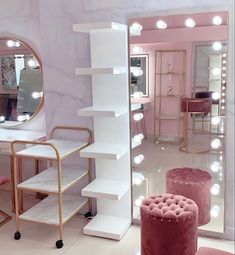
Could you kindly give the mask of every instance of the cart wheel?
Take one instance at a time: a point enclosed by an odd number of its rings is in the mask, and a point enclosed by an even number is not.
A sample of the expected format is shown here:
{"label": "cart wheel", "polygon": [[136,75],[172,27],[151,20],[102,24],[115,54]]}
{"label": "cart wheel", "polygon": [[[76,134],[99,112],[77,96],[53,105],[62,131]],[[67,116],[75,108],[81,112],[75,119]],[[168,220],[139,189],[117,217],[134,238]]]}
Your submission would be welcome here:
{"label": "cart wheel", "polygon": [[16,233],[15,231],[14,238],[15,240],[19,240],[21,238],[21,234],[18,230]]}
{"label": "cart wheel", "polygon": [[58,240],[57,242],[56,240],[56,247],[59,249],[63,247],[63,241],[62,240]]}
{"label": "cart wheel", "polygon": [[86,213],[85,216],[87,218],[92,218],[93,216],[91,212],[90,211]]}

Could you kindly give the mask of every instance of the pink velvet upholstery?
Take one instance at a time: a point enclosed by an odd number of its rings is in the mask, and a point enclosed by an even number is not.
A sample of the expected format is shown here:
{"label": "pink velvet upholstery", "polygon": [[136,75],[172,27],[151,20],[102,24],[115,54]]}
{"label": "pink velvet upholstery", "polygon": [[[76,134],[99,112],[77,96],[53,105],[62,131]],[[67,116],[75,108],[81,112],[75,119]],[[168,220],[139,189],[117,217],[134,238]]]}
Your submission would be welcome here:
{"label": "pink velvet upholstery", "polygon": [[234,255],[234,253],[231,253],[216,249],[207,247],[200,247],[196,254],[197,255]]}
{"label": "pink velvet upholstery", "polygon": [[9,182],[9,178],[2,176],[0,176],[0,186],[8,182]]}
{"label": "pink velvet upholstery", "polygon": [[198,210],[197,205],[191,200],[182,196],[169,194],[165,194],[161,195],[156,195],[146,198],[142,201],[141,210],[141,255],[195,255],[197,248],[197,232]]}
{"label": "pink velvet upholstery", "polygon": [[185,168],[178,168],[167,171],[166,176],[166,192],[174,194],[181,195],[191,199],[196,202],[199,210],[198,215],[198,226],[206,224],[210,221],[211,195],[210,189],[211,187],[211,176],[208,172],[199,169]]}
{"label": "pink velvet upholstery", "polygon": [[181,101],[181,112],[201,113],[209,113],[211,110],[211,99],[205,98],[198,99],[190,98],[182,98]]}

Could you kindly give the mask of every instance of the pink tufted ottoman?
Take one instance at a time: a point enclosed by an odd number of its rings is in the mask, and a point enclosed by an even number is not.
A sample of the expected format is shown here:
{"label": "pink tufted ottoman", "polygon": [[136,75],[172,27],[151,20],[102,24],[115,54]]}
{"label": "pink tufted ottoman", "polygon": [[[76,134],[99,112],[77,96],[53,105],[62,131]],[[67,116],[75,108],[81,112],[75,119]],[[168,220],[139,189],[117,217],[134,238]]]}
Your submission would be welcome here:
{"label": "pink tufted ottoman", "polygon": [[234,255],[234,254],[224,251],[212,248],[206,247],[200,247],[196,254],[197,255]]}
{"label": "pink tufted ottoman", "polygon": [[199,169],[185,168],[178,168],[167,171],[166,176],[166,192],[174,194],[182,195],[195,201],[197,205],[199,210],[198,215],[198,226],[206,224],[210,221],[211,195],[210,189],[211,187],[211,176],[208,172]]}
{"label": "pink tufted ottoman", "polygon": [[154,195],[144,199],[141,206],[141,255],[195,255],[197,248],[197,232],[198,210],[197,205],[191,200],[182,196],[169,194],[164,194],[162,195]]}

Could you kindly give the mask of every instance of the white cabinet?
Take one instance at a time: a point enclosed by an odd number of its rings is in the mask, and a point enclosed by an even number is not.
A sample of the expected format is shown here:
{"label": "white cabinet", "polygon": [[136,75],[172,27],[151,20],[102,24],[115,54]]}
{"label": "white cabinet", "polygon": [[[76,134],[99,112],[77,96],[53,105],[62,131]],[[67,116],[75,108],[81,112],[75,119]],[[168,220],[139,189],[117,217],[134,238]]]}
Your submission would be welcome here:
{"label": "white cabinet", "polygon": [[120,240],[131,223],[131,181],[130,158],[130,137],[129,114],[128,59],[128,37],[126,25],[110,22],[99,23],[77,24],[73,25],[73,31],[89,33],[90,37],[91,57],[91,68],[77,68],[74,72],[78,75],[92,75],[92,85],[93,105],[79,110],[77,115],[82,116],[93,117],[94,123],[94,143],[80,151],[81,157],[95,158],[95,163],[96,179],[82,190],[82,195],[95,198],[97,199],[97,214],[84,228],[85,234],[115,239]]}
{"label": "white cabinet", "polygon": [[[63,127],[54,128],[51,135],[51,138],[45,142],[21,141],[17,140],[12,142],[13,165],[15,198],[16,218],[16,231],[14,238],[17,240],[21,238],[19,221],[27,221],[52,225],[57,226],[60,232],[60,238],[56,243],[56,248],[61,248],[63,245],[63,225],[85,205],[89,202],[89,199],[82,197],[78,195],[64,194],[64,192],[84,177],[88,176],[91,181],[91,176],[90,161],[88,164],[88,169],[79,169],[75,167],[62,166],[62,160],[73,153],[79,153],[80,150],[88,146],[92,140],[92,134],[89,129],[76,127]],[[50,167],[38,174],[22,182],[22,158],[39,159],[50,160]],[[49,195],[48,196],[30,209],[19,215],[19,208],[22,208],[22,191],[42,192]],[[74,140],[65,140],[55,138],[55,134],[58,130],[66,132],[67,131],[83,132],[88,134],[88,142],[82,142]],[[27,147],[19,151],[15,150],[19,145],[23,145]]]}

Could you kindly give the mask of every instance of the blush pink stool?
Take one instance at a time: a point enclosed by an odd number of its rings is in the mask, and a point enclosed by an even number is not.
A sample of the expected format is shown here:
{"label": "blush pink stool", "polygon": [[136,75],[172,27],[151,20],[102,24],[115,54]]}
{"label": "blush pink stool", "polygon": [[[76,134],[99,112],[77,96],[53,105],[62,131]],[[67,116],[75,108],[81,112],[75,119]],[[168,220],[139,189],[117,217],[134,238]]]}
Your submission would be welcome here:
{"label": "blush pink stool", "polygon": [[[6,213],[1,210],[0,211],[0,217],[1,215],[4,219],[4,220],[0,222],[0,226],[4,225],[5,224],[12,219],[12,217]],[[9,179],[7,177],[1,176],[0,177],[0,187],[4,185],[9,182]]]}
{"label": "blush pink stool", "polygon": [[164,194],[162,195],[154,195],[144,199],[140,208],[141,212],[141,255],[195,255],[197,248],[197,240],[198,234],[197,230],[198,214],[198,206],[191,200],[182,196],[170,194]]}
{"label": "blush pink stool", "polygon": [[234,253],[231,253],[224,251],[212,248],[206,247],[200,247],[196,254],[197,255],[234,255]]}
{"label": "blush pink stool", "polygon": [[206,224],[210,221],[211,195],[210,188],[211,190],[211,181],[212,177],[208,172],[200,169],[186,168],[178,168],[167,171],[166,176],[166,192],[174,194],[181,195],[191,199],[197,204],[199,210],[198,215],[198,225],[200,226]]}

